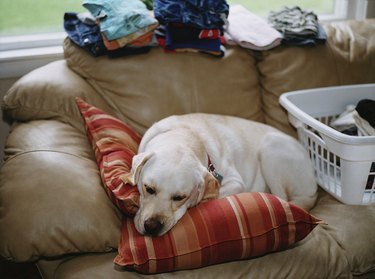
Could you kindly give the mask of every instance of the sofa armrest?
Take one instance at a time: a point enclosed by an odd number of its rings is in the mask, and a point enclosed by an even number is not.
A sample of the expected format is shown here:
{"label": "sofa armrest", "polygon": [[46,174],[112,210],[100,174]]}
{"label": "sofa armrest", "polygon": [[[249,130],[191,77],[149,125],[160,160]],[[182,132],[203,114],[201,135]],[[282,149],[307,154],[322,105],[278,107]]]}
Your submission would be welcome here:
{"label": "sofa armrest", "polygon": [[5,151],[9,157],[0,170],[0,253],[3,257],[19,262],[36,260],[42,258],[89,252],[108,252],[116,249],[120,235],[121,214],[111,202],[103,188],[98,168],[94,158],[92,149],[85,134],[67,124],[52,120],[36,120],[24,123],[18,123],[14,125],[8,139]]}
{"label": "sofa armrest", "polygon": [[60,60],[46,65],[30,72],[17,81],[9,90],[3,98],[2,108],[5,113],[5,119],[9,122],[14,120],[23,121],[42,119],[54,119],[66,122],[83,131],[82,119],[76,106],[74,99],[76,97],[80,97],[101,108],[108,109],[106,104],[90,85],[81,77],[72,71],[66,64],[65,60]]}

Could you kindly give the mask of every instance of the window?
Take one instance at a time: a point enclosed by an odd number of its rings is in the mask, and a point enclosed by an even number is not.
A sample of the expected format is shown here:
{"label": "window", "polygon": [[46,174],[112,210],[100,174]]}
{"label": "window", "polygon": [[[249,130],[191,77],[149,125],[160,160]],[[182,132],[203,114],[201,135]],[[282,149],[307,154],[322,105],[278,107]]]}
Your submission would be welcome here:
{"label": "window", "polygon": [[[62,40],[66,35],[63,29],[63,14],[66,12],[82,12],[87,10],[82,5],[83,0],[62,0],[58,1],[44,0],[0,0],[0,9],[3,15],[0,19],[0,78],[18,76],[25,73],[33,68],[62,57]],[[320,20],[355,18],[357,19],[364,18],[368,12],[367,7],[374,9],[375,4],[375,0],[264,0],[260,1],[240,0],[227,0],[230,5],[235,4],[240,4],[244,6],[254,13],[264,17],[266,17],[269,11],[276,11],[280,9],[284,6],[290,6],[297,5],[305,9],[310,9],[319,15]],[[28,60],[32,64],[23,63]],[[17,62],[15,65],[13,61]]]}
{"label": "window", "polygon": [[228,3],[233,4],[240,4],[248,9],[254,13],[264,17],[266,17],[269,11],[276,11],[280,9],[285,6],[299,6],[304,9],[309,9],[313,10],[316,14],[323,15],[334,14],[334,8],[335,0],[302,0],[298,1],[294,0],[264,0],[260,1],[238,0],[229,0]]}
{"label": "window", "polygon": [[[86,10],[82,5],[82,0],[63,0],[59,1],[43,0],[0,0],[0,9],[4,15],[0,19],[0,37],[30,34],[36,34],[54,32],[63,32],[63,28],[62,24],[64,12],[80,12]],[[265,17],[270,10],[277,10],[285,6],[289,6],[298,5],[302,8],[307,9],[311,9],[316,13],[325,17],[328,15],[339,17],[338,10],[340,13],[341,17],[345,17],[346,6],[348,6],[348,0],[281,0],[264,0],[260,1],[240,0],[228,0],[228,4],[240,4],[244,6],[254,13]],[[351,2],[369,2],[364,0],[355,0]]]}
{"label": "window", "polygon": [[29,34],[33,34],[55,32],[63,32],[63,14],[67,11],[82,11],[86,10],[82,6],[82,0],[62,0],[58,1],[44,0],[0,0],[0,9],[3,15],[0,19],[0,36],[9,36]]}

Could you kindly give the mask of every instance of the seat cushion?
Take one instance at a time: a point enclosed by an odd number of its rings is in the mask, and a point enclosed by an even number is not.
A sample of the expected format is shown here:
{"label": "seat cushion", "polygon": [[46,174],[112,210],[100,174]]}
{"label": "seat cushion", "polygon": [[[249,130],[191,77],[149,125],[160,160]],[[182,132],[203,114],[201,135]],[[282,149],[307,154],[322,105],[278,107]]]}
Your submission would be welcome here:
{"label": "seat cushion", "polygon": [[[346,257],[345,252],[332,235],[332,227],[328,226],[317,226],[310,235],[303,240],[294,245],[290,249],[265,255],[248,260],[234,261],[205,267],[196,269],[179,271],[152,275],[147,276],[154,279],[171,278],[179,278],[183,279],[198,278],[212,279],[221,278],[247,278],[251,279],[266,278],[318,278],[351,278],[350,265]],[[42,270],[43,278],[48,279],[56,278],[63,279],[73,279],[88,278],[97,279],[101,278],[124,279],[131,279],[142,278],[142,275],[132,271],[119,271],[114,268],[113,261],[117,254],[117,253],[94,254],[89,254],[78,256],[68,259],[55,260],[49,261],[45,259],[38,263],[38,267]]]}
{"label": "seat cushion", "polygon": [[312,211],[312,213],[328,222],[331,226],[335,228],[334,232],[338,241],[347,252],[347,255],[350,261],[353,274],[357,275],[361,275],[368,272],[375,272],[375,233],[374,229],[375,219],[375,205],[347,205],[340,202],[324,191],[320,189],[320,197],[316,206]]}

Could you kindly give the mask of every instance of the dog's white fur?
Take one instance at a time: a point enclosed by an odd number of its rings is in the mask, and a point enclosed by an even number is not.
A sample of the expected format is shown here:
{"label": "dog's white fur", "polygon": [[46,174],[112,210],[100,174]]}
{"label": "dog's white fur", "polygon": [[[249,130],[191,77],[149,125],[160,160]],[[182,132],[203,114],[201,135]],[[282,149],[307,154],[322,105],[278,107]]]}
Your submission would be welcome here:
{"label": "dog's white fur", "polygon": [[[162,235],[172,228],[188,209],[207,199],[226,196],[244,192],[270,192],[303,208],[309,210],[315,203],[317,192],[317,186],[310,161],[305,151],[298,141],[270,126],[256,122],[234,117],[208,114],[197,113],[180,116],[172,116],[155,123],[144,135],[139,148],[138,154],[133,159],[131,174],[123,178],[127,182],[138,186],[140,194],[140,207],[135,217],[135,225],[140,234]],[[221,185],[207,169],[209,157],[215,169],[223,178]]]}

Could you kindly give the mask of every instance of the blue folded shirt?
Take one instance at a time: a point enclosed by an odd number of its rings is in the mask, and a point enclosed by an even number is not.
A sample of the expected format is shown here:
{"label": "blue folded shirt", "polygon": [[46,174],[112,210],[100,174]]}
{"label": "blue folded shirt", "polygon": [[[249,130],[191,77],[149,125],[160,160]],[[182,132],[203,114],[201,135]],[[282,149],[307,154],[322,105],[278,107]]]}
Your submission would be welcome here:
{"label": "blue folded shirt", "polygon": [[154,0],[154,11],[156,19],[162,24],[167,24],[171,22],[186,24],[203,29],[212,29],[217,28],[222,29],[229,14],[229,6],[225,0],[188,0],[184,1],[168,0]]}
{"label": "blue folded shirt", "polygon": [[105,35],[108,40],[113,40],[125,37],[139,30],[147,27],[151,25],[156,25],[157,21],[150,13],[147,9],[145,4],[139,0],[85,0],[82,5],[91,12],[93,16],[100,20],[100,29]]}

